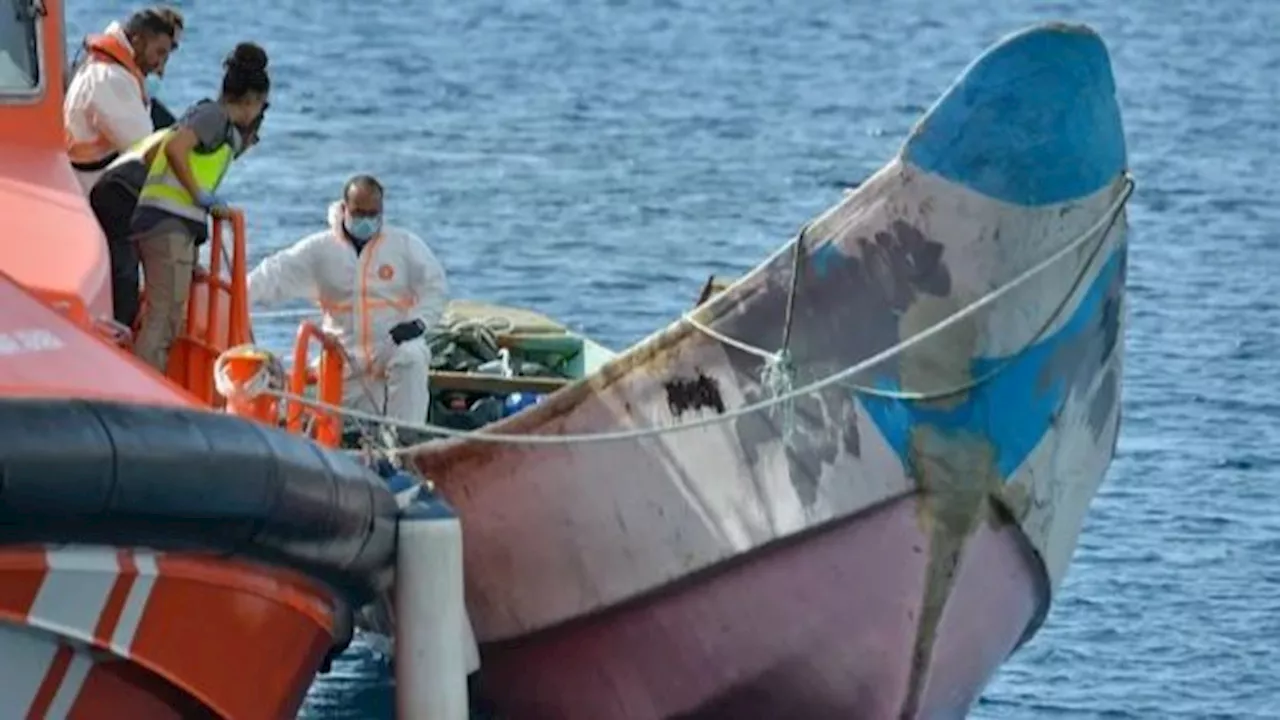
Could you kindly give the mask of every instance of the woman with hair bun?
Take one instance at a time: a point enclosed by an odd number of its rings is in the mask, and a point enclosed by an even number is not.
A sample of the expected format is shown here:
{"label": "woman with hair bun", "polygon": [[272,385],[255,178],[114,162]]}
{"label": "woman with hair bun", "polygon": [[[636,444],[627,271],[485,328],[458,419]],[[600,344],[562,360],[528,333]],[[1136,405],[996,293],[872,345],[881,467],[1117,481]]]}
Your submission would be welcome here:
{"label": "woman with hair bun", "polygon": [[164,139],[147,155],[148,171],[131,224],[146,280],[147,304],[134,347],[135,354],[162,374],[167,370],[170,346],[185,322],[188,297],[199,246],[208,239],[208,215],[224,219],[230,211],[216,193],[230,165],[254,143],[267,106],[270,86],[267,54],[259,45],[248,42],[238,44],[225,61],[221,92],[216,101],[202,100],[187,111],[175,126],[164,131]]}

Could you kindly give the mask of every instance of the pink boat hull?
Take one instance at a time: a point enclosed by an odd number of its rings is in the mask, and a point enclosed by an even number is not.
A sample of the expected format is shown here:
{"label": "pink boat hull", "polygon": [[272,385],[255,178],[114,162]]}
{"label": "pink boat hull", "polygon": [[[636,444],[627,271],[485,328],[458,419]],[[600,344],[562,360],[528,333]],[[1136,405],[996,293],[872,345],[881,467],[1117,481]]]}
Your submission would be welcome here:
{"label": "pink boat hull", "polygon": [[[962,718],[1002,662],[1039,620],[1047,599],[1044,579],[1026,544],[1014,525],[988,521],[977,528],[966,546],[938,622],[927,664],[913,664],[926,581],[928,536],[920,529],[918,496],[899,499],[828,528],[759,551],[734,564],[638,601],[518,640],[481,648],[485,691],[505,715],[523,720],[610,720],[808,718]],[[920,698],[908,698],[911,673],[925,673]]]}

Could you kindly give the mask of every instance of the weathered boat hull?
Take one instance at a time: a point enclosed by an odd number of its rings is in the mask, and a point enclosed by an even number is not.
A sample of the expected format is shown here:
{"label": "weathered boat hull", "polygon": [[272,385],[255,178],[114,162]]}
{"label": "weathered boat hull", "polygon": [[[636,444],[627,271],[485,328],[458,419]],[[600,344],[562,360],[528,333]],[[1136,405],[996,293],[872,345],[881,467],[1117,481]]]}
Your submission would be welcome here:
{"label": "weathered boat hull", "polygon": [[[637,720],[677,717],[961,717],[1008,652],[1033,634],[1068,566],[1085,512],[1109,464],[1118,430],[1125,274],[1125,148],[1107,50],[1086,28],[1048,24],[1006,38],[977,60],[918,125],[897,157],[773,258],[699,308],[694,316],[711,334],[682,321],[650,337],[586,380],[493,427],[493,432],[552,435],[622,431],[706,420],[714,425],[606,442],[544,445],[453,442],[425,447],[414,459],[464,517],[468,608],[483,649],[485,687],[513,717],[603,717]],[[761,357],[734,344],[774,351],[787,336],[795,387],[814,382],[880,355],[960,312],[945,329],[807,397],[742,416],[739,409],[773,397]]]}
{"label": "weathered boat hull", "polygon": [[493,702],[511,717],[526,720],[594,720],[600,718],[839,718],[960,718],[1044,607],[1046,588],[1032,551],[1013,524],[992,518],[973,534],[959,563],[946,608],[927,642],[920,638],[919,618],[930,611],[925,605],[929,536],[920,529],[923,498],[908,496],[800,538],[792,538],[733,563],[606,612],[509,642],[481,647],[485,686]]}

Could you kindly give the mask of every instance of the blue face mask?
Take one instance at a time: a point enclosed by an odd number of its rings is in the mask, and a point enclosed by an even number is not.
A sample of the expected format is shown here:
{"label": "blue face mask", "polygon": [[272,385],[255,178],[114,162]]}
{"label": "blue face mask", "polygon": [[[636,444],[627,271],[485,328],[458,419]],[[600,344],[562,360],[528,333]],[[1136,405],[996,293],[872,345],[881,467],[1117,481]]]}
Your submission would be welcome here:
{"label": "blue face mask", "polygon": [[367,241],[373,237],[381,228],[381,216],[373,217],[346,217],[344,225],[346,231],[355,239],[361,241]]}
{"label": "blue face mask", "polygon": [[153,100],[158,97],[162,86],[162,80],[159,76],[152,74],[146,76],[145,81],[146,91],[149,98]]}

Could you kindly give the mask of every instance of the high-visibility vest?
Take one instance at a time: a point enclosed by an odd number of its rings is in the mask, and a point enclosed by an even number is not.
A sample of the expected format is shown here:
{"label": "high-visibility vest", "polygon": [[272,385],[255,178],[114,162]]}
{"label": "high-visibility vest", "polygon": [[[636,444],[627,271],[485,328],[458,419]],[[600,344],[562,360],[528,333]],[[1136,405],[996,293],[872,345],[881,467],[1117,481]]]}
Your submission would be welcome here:
{"label": "high-visibility vest", "polygon": [[[139,205],[158,208],[177,216],[200,222],[207,220],[207,210],[197,204],[172,171],[165,150],[173,135],[169,134],[162,139],[149,166],[147,177],[139,197]],[[202,192],[213,193],[218,188],[234,158],[232,144],[225,142],[211,152],[203,152],[193,149],[188,155],[188,162],[197,185]]]}

